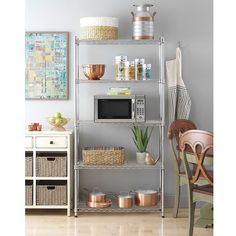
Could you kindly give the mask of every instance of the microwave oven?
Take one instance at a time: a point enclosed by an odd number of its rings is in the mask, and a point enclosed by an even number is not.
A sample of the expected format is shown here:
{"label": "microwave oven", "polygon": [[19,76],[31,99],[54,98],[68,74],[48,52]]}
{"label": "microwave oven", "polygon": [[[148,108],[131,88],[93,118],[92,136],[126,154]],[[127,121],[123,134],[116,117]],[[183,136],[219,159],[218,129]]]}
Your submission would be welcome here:
{"label": "microwave oven", "polygon": [[94,98],[94,121],[97,122],[145,122],[146,118],[146,108],[145,95],[138,95],[122,96],[118,95],[114,96],[110,95],[95,95]]}

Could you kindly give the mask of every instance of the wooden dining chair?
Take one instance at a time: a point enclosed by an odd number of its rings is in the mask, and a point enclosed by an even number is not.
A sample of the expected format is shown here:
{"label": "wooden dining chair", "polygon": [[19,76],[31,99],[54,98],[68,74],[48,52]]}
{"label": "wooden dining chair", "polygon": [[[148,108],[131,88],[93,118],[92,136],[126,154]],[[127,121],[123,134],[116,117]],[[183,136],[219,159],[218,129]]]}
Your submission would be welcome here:
{"label": "wooden dining chair", "polygon": [[173,212],[173,217],[177,217],[178,213],[180,197],[180,187],[187,184],[184,168],[181,161],[180,155],[179,142],[179,138],[180,134],[185,132],[189,130],[197,129],[196,125],[191,121],[186,119],[178,119],[171,123],[169,127],[168,134],[168,138],[170,142],[171,152],[172,152],[171,157],[173,164],[176,179],[175,190],[175,196]]}
{"label": "wooden dining chair", "polygon": [[[195,209],[196,203],[200,201],[208,203],[213,204],[213,174],[212,169],[209,172],[208,168],[209,164],[212,168],[213,167],[213,134],[209,132],[201,130],[189,130],[180,135],[179,146],[181,153],[181,158],[183,159],[187,180],[188,191],[189,201],[189,224],[188,235],[191,236],[193,235],[194,219]],[[196,184],[199,180],[200,176],[206,180],[206,184],[200,186]],[[194,168],[192,168],[192,164],[194,164]],[[191,150],[191,152],[188,151]]]}

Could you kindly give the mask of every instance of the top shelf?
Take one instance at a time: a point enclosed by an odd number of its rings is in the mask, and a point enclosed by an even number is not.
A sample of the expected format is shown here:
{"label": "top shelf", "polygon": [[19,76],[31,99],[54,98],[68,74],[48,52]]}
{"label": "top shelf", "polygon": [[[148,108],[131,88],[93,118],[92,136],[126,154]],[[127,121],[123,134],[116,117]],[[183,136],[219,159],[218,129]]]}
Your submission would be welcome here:
{"label": "top shelf", "polygon": [[152,40],[137,40],[127,39],[109,40],[79,40],[77,37],[76,44],[79,45],[158,45],[160,42],[161,41],[156,39]]}

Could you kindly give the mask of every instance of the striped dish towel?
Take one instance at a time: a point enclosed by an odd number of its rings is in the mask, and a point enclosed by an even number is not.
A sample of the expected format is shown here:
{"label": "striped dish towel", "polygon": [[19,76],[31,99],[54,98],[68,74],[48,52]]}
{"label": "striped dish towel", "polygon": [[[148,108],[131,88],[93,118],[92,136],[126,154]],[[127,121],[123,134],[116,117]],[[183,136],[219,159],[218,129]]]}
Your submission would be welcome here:
{"label": "striped dish towel", "polygon": [[176,59],[168,61],[166,61],[167,82],[168,86],[168,102],[169,120],[169,124],[171,124],[174,120],[179,119],[188,119],[189,117],[191,106],[191,101],[190,97],[183,80],[182,77],[182,57],[180,48],[176,48]]}

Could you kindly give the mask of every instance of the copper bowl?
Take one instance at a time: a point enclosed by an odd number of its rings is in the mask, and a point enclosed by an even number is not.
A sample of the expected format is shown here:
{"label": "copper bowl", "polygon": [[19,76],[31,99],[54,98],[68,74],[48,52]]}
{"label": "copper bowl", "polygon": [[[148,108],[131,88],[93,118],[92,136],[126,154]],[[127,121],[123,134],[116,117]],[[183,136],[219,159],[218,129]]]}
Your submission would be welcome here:
{"label": "copper bowl", "polygon": [[82,66],[84,75],[86,76],[88,80],[100,80],[100,78],[104,75],[105,69],[105,65],[103,64],[86,64]]}
{"label": "copper bowl", "polygon": [[109,199],[108,198],[106,202],[91,202],[87,201],[87,206],[91,208],[106,208],[111,206],[112,205],[112,201]]}

